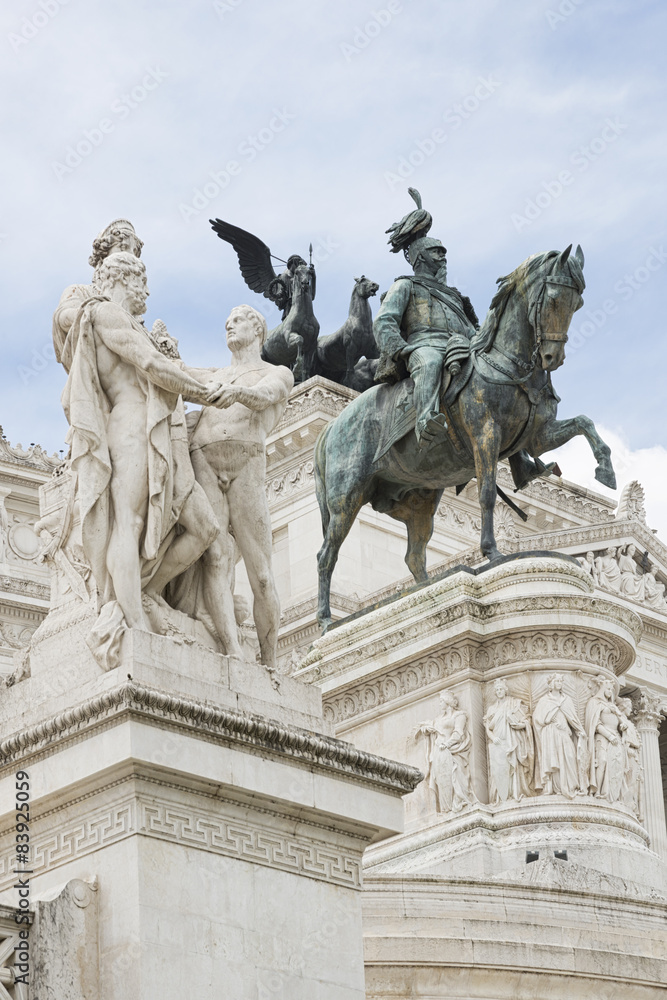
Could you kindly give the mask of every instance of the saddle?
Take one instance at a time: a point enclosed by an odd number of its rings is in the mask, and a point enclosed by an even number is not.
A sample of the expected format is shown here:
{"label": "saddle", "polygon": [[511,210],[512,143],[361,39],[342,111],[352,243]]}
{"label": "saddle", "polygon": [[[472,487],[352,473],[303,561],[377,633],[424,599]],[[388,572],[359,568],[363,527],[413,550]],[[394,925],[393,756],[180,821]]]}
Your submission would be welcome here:
{"label": "saddle", "polygon": [[[377,388],[383,397],[383,417],[379,442],[372,463],[377,463],[394,444],[413,431],[416,425],[417,415],[413,402],[414,380],[408,377],[391,385],[385,383]],[[468,356],[459,372],[452,377],[441,396],[441,406],[447,418],[447,434],[456,452],[464,459],[472,459],[472,452],[464,434],[458,430],[450,410],[470,378],[474,367],[474,357]],[[523,449],[516,451],[512,449],[513,453],[500,455],[508,458],[515,485],[515,491],[523,489],[534,479],[548,476],[553,473],[560,475],[560,470],[556,463],[543,464],[538,457],[532,457]],[[545,390],[556,396],[547,378],[540,388],[526,387],[526,391],[531,404],[531,418],[540,396]],[[498,495],[525,521],[527,515],[497,486]],[[444,367],[443,376],[446,380],[450,374]]]}
{"label": "saddle", "polygon": [[[402,438],[413,431],[416,425],[417,416],[413,401],[414,383],[413,378],[407,377],[392,385],[384,384],[377,391],[383,395],[383,419],[380,437],[374,458],[374,463],[380,460],[392,446]],[[456,451],[469,457],[471,453],[462,435],[459,434],[450,415],[449,410],[470,378],[473,368],[472,359],[468,357],[459,372],[451,378],[447,369],[443,367],[443,379],[448,382],[443,396],[441,393],[441,402],[447,418],[447,432]]]}

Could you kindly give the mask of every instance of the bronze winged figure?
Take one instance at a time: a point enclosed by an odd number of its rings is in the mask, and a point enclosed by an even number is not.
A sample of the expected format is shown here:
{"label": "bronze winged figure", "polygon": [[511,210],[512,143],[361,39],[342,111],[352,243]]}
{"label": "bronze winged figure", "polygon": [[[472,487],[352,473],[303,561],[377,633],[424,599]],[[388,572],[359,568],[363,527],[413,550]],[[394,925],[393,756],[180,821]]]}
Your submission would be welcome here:
{"label": "bronze winged figure", "polygon": [[[241,273],[248,287],[253,291],[263,295],[275,303],[282,312],[282,318],[285,319],[291,307],[293,294],[294,276],[297,268],[309,264],[299,255],[293,255],[288,258],[285,271],[277,275],[272,264],[272,257],[278,260],[265,243],[253,234],[220,219],[210,219],[210,223],[219,238],[229,243],[237,254]],[[311,299],[315,299],[316,280],[314,267],[310,263],[311,287]]]}

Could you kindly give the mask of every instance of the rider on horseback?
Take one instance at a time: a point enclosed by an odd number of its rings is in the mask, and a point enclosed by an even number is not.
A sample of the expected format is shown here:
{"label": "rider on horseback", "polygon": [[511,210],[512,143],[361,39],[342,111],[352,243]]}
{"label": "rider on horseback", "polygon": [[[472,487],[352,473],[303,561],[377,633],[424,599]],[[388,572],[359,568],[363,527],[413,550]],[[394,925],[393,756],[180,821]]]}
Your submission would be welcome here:
{"label": "rider on horseback", "polygon": [[414,382],[414,403],[417,414],[416,435],[421,449],[446,428],[446,421],[439,404],[441,390],[446,389],[451,377],[449,367],[469,356],[469,343],[479,326],[476,314],[469,299],[447,284],[446,249],[439,240],[426,236],[419,236],[401,247],[413,268],[414,275],[397,277],[386,295],[374,323],[374,335],[382,354],[375,381],[396,381],[399,376],[397,363],[404,362]]}

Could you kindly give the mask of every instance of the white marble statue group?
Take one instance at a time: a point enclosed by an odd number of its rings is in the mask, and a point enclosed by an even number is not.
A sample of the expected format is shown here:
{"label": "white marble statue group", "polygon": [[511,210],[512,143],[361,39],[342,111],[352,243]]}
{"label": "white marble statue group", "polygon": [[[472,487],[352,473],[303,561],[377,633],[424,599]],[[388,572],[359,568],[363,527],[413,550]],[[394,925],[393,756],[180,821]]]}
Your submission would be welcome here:
{"label": "white marble statue group", "polygon": [[[234,570],[239,556],[243,558],[254,597],[253,611],[262,663],[275,668],[279,606],[271,569],[271,528],[264,487],[266,438],[282,415],[294,381],[290,370],[264,362],[259,354],[268,329],[262,315],[247,305],[233,308],[225,324],[231,365],[211,369],[188,365],[180,359],[177,343],[158,319],[150,332],[142,322],[148,294],[145,266],[140,259],[142,244],[128,220],[113,221],[94,241],[90,263],[94,270],[92,285],[72,285],[65,290],[54,315],[53,333],[56,355],[69,376],[61,399],[69,424],[68,442],[72,487],[68,509],[42,518],[37,527],[48,544],[46,553],[74,593],[95,605],[96,617],[88,643],[99,663],[107,668],[117,664],[120,639],[127,628],[161,632],[174,630],[172,608],[203,623],[224,654],[241,657],[238,631],[239,603],[234,601]],[[186,415],[184,401],[202,406]]]}
{"label": "white marble statue group", "polygon": [[[641,738],[631,717],[633,706],[630,698],[618,698],[617,682],[603,674],[590,678],[586,685],[588,697],[578,712],[574,697],[564,691],[565,680],[561,672],[546,676],[546,689],[536,701],[532,713],[523,699],[511,695],[507,680],[500,678],[493,683],[495,699],[482,718],[487,739],[489,800],[491,806],[541,795],[561,795],[569,799],[579,796],[590,796],[626,806],[636,817],[641,818],[642,767],[640,761]],[[457,812],[475,802],[471,779],[470,758],[472,744],[468,714],[459,707],[456,695],[445,690],[440,696],[442,712],[434,721],[422,723],[414,735],[427,737],[427,781],[434,793],[437,812]]]}
{"label": "white marble statue group", "polygon": [[657,578],[659,570],[655,565],[648,567],[642,572],[634,557],[636,553],[636,545],[629,543],[623,546],[607,548],[597,555],[592,551],[588,551],[580,559],[580,563],[592,578],[596,586],[626,598],[646,605],[667,614],[667,602],[664,583]]}

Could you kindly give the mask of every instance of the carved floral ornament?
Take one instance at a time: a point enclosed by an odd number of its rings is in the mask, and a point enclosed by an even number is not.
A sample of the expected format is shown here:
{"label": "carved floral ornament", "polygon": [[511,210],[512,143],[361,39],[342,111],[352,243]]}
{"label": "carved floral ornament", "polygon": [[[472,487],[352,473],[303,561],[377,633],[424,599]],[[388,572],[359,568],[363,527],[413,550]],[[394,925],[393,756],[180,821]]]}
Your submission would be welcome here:
{"label": "carved floral ornament", "polygon": [[444,680],[451,680],[458,674],[472,670],[485,672],[503,670],[515,664],[526,677],[526,666],[547,659],[576,670],[585,662],[594,665],[593,669],[615,672],[625,664],[626,652],[613,637],[603,638],[584,631],[571,630],[556,632],[545,631],[514,633],[481,643],[466,642],[448,646],[370,680],[348,687],[339,693],[324,696],[324,714],[327,722],[339,725],[368,711],[373,711]]}
{"label": "carved floral ornament", "polygon": [[633,702],[634,708],[634,716],[640,731],[647,730],[658,730],[663,717],[667,717],[667,696],[658,694],[647,688],[642,687],[637,689]]}
{"label": "carved floral ornament", "polygon": [[292,423],[318,411],[322,411],[333,417],[337,416],[356,395],[353,391],[341,386],[330,388],[331,383],[315,375],[305,390],[292,393],[287,405],[284,415],[275,429],[273,434],[278,434]]}
{"label": "carved floral ornament", "polygon": [[616,519],[622,519],[635,520],[645,524],[647,523],[647,518],[645,506],[645,491],[639,482],[635,480],[626,485],[622,492],[616,514]]}

